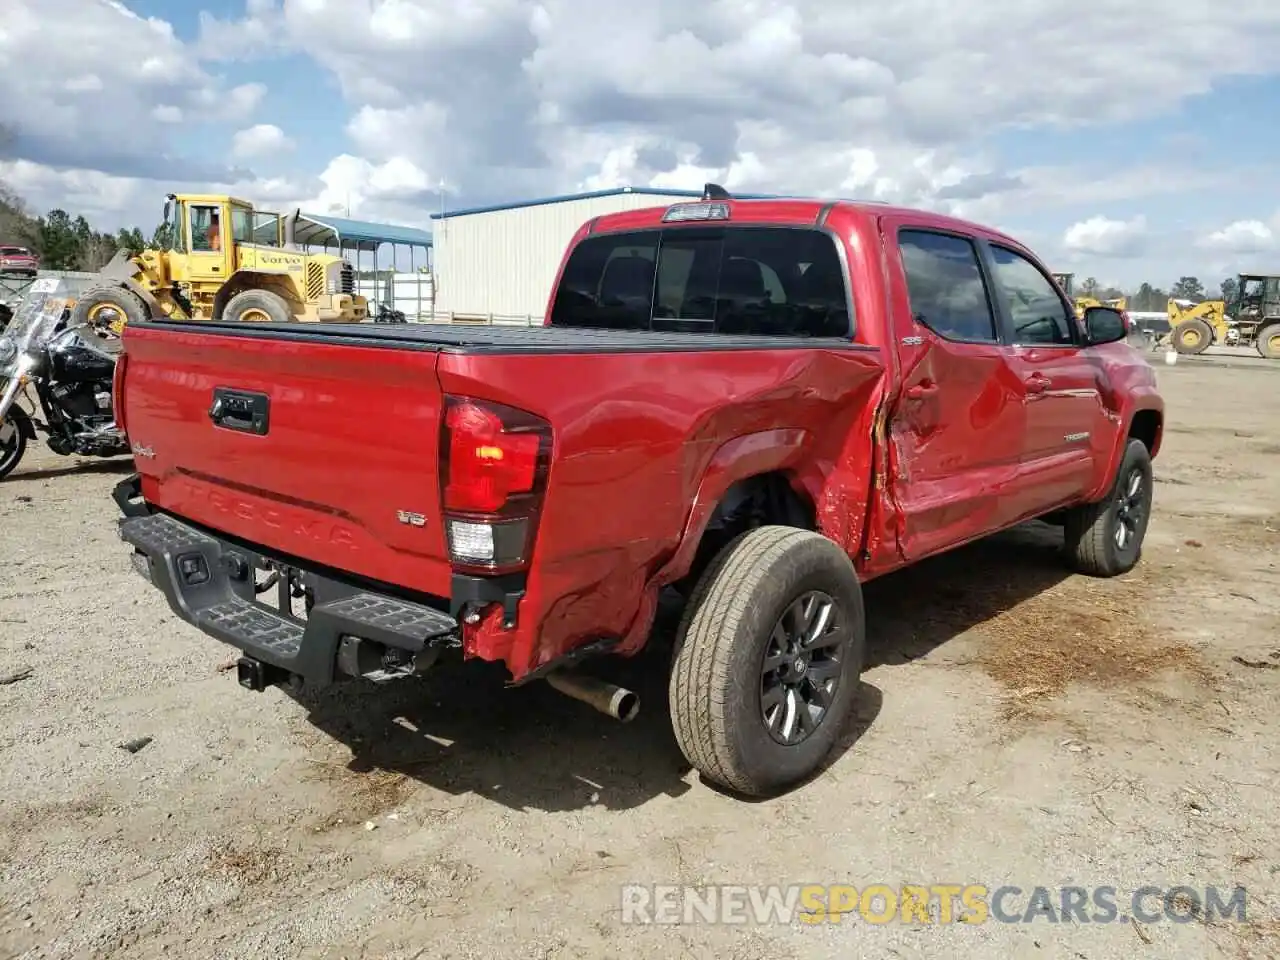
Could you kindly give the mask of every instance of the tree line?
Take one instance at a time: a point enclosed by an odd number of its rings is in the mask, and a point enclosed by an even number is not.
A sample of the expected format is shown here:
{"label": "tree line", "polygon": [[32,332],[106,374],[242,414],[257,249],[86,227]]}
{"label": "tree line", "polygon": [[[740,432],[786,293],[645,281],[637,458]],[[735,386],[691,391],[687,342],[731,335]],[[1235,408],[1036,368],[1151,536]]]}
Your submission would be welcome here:
{"label": "tree line", "polygon": [[38,256],[42,269],[95,272],[106,265],[119,250],[125,250],[134,256],[149,246],[164,245],[167,230],[163,224],[157,227],[148,239],[138,227],[122,228],[114,234],[95,230],[82,214],[73,217],[65,210],[56,208],[41,216],[30,215],[23,199],[5,184],[0,182],[0,244],[24,246]]}
{"label": "tree line", "polygon": [[1075,286],[1074,295],[1106,300],[1126,297],[1128,310],[1142,312],[1165,312],[1169,299],[1186,300],[1197,303],[1212,299],[1221,299],[1228,303],[1232,301],[1238,289],[1237,277],[1229,277],[1221,280],[1217,291],[1210,292],[1196,276],[1182,276],[1167,290],[1144,281],[1136,290],[1125,291],[1118,288],[1104,286],[1091,276]]}

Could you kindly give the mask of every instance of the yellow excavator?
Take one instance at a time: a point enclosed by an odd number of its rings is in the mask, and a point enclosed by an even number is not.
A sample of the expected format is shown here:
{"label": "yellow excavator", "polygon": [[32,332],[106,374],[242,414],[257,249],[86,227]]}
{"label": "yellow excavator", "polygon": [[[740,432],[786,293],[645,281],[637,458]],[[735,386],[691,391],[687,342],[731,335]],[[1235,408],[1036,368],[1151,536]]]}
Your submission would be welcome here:
{"label": "yellow excavator", "polygon": [[169,194],[164,207],[164,224],[169,241],[164,248],[149,248],[134,256],[123,250],[101,270],[94,285],[80,296],[72,312],[72,323],[86,322],[118,333],[128,321],[178,319],[240,321],[329,321],[360,322],[368,319],[367,299],[355,293],[355,274],[350,262],[330,254],[314,254],[298,250],[293,236],[299,213],[286,216],[258,211],[245,201],[223,195]]}
{"label": "yellow excavator", "polygon": [[1170,298],[1167,307],[1170,322],[1172,346],[1179,354],[1192,355],[1203,353],[1210,345],[1243,346],[1253,345],[1261,356],[1268,359],[1280,359],[1280,275],[1254,274],[1241,274],[1237,276],[1236,292],[1230,304],[1221,299],[1195,302]]}

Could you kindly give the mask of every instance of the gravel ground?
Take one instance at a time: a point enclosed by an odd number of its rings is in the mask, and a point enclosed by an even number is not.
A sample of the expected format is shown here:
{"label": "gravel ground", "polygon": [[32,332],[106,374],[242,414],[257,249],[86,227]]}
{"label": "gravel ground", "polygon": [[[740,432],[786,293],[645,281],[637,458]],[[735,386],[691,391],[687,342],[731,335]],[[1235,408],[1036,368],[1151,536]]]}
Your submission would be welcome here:
{"label": "gravel ground", "polygon": [[[868,586],[872,657],[855,722],[826,773],[781,799],[745,803],[709,788],[683,766],[669,729],[658,657],[610,668],[643,693],[642,716],[624,727],[541,685],[503,691],[500,673],[472,664],[392,689],[350,690],[300,703],[276,689],[257,696],[236,686],[229,650],[180,622],[128,567],[107,492],[129,466],[56,459],[41,448],[0,489],[0,776],[0,957],[342,958],[875,957],[1199,958],[1280,956],[1280,828],[1272,793],[1280,778],[1274,712],[1280,673],[1280,420],[1280,368],[1222,358],[1158,368],[1170,415],[1145,558],[1132,575],[1103,583],[1066,574],[1056,555],[1057,531],[1033,524]],[[1022,912],[1035,886],[1114,886],[1121,914],[1139,886],[1248,888],[1247,922],[1202,917],[1188,922],[875,923],[849,916],[837,923],[626,925],[620,908],[623,884],[978,884],[1023,888],[1004,908]],[[120,745],[150,737],[136,753]]]}

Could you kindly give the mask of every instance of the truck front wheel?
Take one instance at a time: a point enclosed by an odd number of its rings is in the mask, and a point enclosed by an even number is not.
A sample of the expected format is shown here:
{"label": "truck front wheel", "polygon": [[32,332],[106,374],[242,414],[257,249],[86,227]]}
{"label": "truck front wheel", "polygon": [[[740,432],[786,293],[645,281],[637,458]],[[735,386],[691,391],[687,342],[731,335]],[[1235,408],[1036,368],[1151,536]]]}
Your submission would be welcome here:
{"label": "truck front wheel", "polygon": [[762,526],[736,537],[717,555],[699,579],[681,620],[669,686],[670,705],[677,742],[689,762],[706,778],[743,795],[762,796],[793,785],[816,772],[840,736],[854,700],[864,662],[865,620],[860,584],[850,558],[834,542],[814,532],[783,526]]}
{"label": "truck front wheel", "polygon": [[1139,560],[1150,515],[1153,492],[1153,474],[1149,451],[1141,440],[1130,439],[1108,496],[1099,502],[1075,507],[1067,515],[1065,526],[1065,547],[1076,569],[1085,574],[1100,577],[1110,577],[1129,572]]}

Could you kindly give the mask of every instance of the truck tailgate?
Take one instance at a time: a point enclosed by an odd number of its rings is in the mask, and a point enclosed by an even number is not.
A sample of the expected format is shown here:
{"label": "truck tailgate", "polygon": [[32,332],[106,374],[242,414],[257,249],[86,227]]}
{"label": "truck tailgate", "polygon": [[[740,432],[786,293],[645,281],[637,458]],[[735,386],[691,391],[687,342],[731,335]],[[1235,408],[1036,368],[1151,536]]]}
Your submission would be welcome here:
{"label": "truck tailgate", "polygon": [[411,516],[439,517],[437,464],[442,400],[435,370],[439,352],[426,342],[409,349],[384,349],[372,342],[301,343],[293,340],[235,336],[222,331],[140,327],[127,330],[122,420],[133,447],[145,498],[155,506],[192,521],[291,556],[435,595],[448,596],[450,569],[441,524],[404,522]]}

